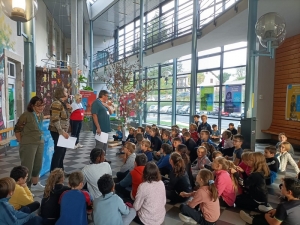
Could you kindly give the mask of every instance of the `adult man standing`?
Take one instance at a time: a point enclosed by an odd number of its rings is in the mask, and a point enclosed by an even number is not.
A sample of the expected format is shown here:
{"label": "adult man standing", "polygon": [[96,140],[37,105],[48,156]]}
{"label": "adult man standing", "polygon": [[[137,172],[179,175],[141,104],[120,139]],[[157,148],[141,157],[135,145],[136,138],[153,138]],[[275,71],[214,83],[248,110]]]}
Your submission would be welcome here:
{"label": "adult man standing", "polygon": [[[107,133],[111,131],[110,120],[110,114],[112,114],[110,107],[107,104],[108,99],[109,95],[108,96],[108,91],[104,90],[101,90],[98,97],[92,104],[91,113],[92,111],[93,123],[93,133],[96,134],[101,135],[101,131]],[[107,150],[107,143],[103,143],[97,140],[96,141],[96,146],[94,147],[102,149],[105,151]]]}

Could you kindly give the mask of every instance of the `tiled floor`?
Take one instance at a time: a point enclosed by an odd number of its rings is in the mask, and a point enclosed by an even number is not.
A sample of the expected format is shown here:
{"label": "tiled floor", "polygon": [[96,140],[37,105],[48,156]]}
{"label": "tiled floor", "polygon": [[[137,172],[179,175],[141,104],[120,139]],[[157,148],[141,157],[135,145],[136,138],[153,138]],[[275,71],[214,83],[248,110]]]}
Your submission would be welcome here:
{"label": "tiled floor", "polygon": [[[86,165],[89,163],[89,156],[91,149],[95,146],[93,135],[87,132],[83,132],[81,135],[80,142],[85,147],[75,150],[69,149],[68,148],[64,163],[66,172],[71,172],[82,169]],[[0,178],[2,177],[9,176],[9,173],[12,168],[20,164],[18,152],[18,148],[13,148],[9,150],[7,157],[2,154],[0,156]],[[245,225],[246,223],[240,219],[239,214],[240,209],[236,208],[230,209],[221,209],[221,215],[217,225]],[[280,183],[280,179],[286,175],[295,177],[295,173],[291,168],[289,165],[286,174],[279,174],[278,178],[275,183],[268,187],[269,191],[269,200],[270,204],[274,207],[279,203],[279,193],[278,184]],[[179,204],[174,205],[166,204],[166,209],[167,211],[165,219],[165,225],[180,225],[185,224],[178,218],[179,208]],[[115,155],[119,148],[112,148],[107,151],[107,159],[112,161],[111,165],[114,176],[119,169],[122,164],[120,157]],[[40,201],[43,193],[41,192],[34,192],[35,196],[35,200]],[[265,145],[257,144],[256,147],[256,151],[262,151]],[[41,183],[44,185],[48,175],[48,173],[41,178]],[[297,152],[295,158],[298,160],[300,156],[300,152]],[[135,224],[134,222],[131,224]]]}

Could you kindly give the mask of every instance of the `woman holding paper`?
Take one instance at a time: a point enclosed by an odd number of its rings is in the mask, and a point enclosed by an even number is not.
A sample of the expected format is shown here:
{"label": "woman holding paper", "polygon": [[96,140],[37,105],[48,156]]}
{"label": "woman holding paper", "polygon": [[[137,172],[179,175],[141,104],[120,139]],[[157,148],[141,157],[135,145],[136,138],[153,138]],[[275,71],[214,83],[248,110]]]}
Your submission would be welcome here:
{"label": "woman holding paper", "polygon": [[28,173],[27,186],[33,191],[44,191],[44,186],[40,184],[39,180],[39,176],[42,165],[44,148],[43,127],[43,112],[45,105],[42,98],[34,96],[30,101],[27,107],[27,111],[22,114],[19,118],[15,126],[14,131],[18,142],[20,143],[19,152],[21,163],[21,165],[28,168]]}
{"label": "woman holding paper", "polygon": [[72,111],[70,116],[71,132],[71,136],[77,138],[75,145],[75,148],[79,148],[83,147],[79,142],[79,136],[82,125],[82,123],[84,116],[84,110],[81,102],[82,100],[82,95],[80,94],[75,94],[74,99],[75,97],[75,101],[72,103],[71,108],[72,106]]}
{"label": "woman holding paper", "polygon": [[[66,151],[66,147],[61,147],[57,145],[60,134],[66,139],[70,138],[68,133],[70,113],[72,109],[71,105],[65,101],[69,98],[68,97],[67,89],[63,87],[56,87],[54,94],[54,100],[51,105],[50,110],[50,121],[48,131],[49,129],[54,142],[54,153],[52,158],[50,171],[52,171],[56,168],[60,168],[64,169],[63,162],[65,155]],[[69,175],[65,173],[65,177]]]}

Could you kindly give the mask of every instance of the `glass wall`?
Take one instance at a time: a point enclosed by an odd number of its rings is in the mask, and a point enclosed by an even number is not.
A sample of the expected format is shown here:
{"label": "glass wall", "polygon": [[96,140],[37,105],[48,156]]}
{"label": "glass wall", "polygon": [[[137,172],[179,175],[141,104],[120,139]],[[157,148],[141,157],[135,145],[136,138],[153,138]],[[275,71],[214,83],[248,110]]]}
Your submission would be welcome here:
{"label": "glass wall", "polygon": [[[157,88],[148,97],[147,105],[144,120],[145,123],[153,123],[167,126],[171,126],[172,116],[172,111],[175,110],[176,122],[181,128],[188,127],[189,123],[190,105],[190,89],[191,85],[195,85],[197,90],[196,105],[196,112],[192,112],[200,115],[204,114],[208,115],[210,124],[217,124],[222,131],[228,128],[228,124],[232,122],[237,128],[244,113],[245,89],[246,61],[246,41],[219,47],[198,52],[198,61],[197,84],[191,84],[191,55],[184,56],[177,59],[177,74],[173,76],[173,61],[147,68],[145,71],[147,79],[155,79],[157,83]],[[174,82],[176,82],[177,88],[174,100],[172,97],[172,88]],[[175,101],[176,108],[172,110],[172,101]],[[172,82],[174,76],[177,80]]]}

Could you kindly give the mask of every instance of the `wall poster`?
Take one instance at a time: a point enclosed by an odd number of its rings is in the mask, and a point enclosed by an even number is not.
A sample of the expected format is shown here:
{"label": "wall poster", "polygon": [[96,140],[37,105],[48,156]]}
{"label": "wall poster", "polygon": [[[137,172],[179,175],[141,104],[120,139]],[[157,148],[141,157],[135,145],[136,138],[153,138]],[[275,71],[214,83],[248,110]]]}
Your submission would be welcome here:
{"label": "wall poster", "polygon": [[91,108],[92,104],[96,99],[97,98],[96,94],[92,91],[90,91],[80,90],[80,94],[82,95],[82,105],[85,111],[84,113],[86,116],[90,116],[92,115],[91,112]]}
{"label": "wall poster", "polygon": [[286,103],[286,110],[285,114],[286,120],[300,121],[300,84],[290,84],[287,86]]}
{"label": "wall poster", "polygon": [[242,85],[226,85],[225,88],[225,96],[224,107],[224,111],[230,113],[237,112],[237,113],[241,112],[242,93]]}
{"label": "wall poster", "polygon": [[203,111],[213,111],[214,95],[214,87],[201,87],[200,90],[200,110]]}

